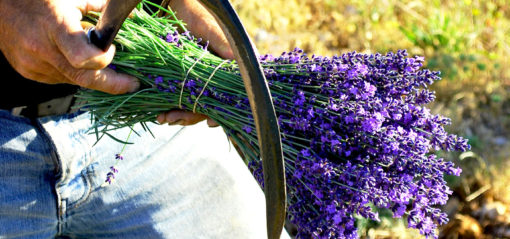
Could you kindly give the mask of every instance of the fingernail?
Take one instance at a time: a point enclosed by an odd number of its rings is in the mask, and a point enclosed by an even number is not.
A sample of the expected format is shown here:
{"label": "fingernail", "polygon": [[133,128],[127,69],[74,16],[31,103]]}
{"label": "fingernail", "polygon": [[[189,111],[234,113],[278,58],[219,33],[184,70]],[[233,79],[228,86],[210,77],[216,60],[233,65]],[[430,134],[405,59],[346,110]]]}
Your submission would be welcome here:
{"label": "fingernail", "polygon": [[162,114],[158,115],[156,119],[159,124],[163,124],[164,122],[164,116],[165,115]]}
{"label": "fingernail", "polygon": [[138,79],[137,78],[133,78],[132,80],[131,78],[131,82],[130,87],[131,85],[129,92],[130,93],[136,92],[139,88],[140,87],[140,83]]}
{"label": "fingernail", "polygon": [[182,119],[178,119],[180,120],[177,120],[173,122],[169,123],[171,122],[167,123],[170,125],[179,125],[183,123],[184,121]]}
{"label": "fingernail", "polygon": [[209,128],[214,128],[219,126],[219,124],[215,121],[209,118],[207,121],[207,124]]}
{"label": "fingernail", "polygon": [[228,59],[234,59],[234,55],[233,50],[229,47],[231,46],[226,46],[222,48],[223,57],[227,58]]}

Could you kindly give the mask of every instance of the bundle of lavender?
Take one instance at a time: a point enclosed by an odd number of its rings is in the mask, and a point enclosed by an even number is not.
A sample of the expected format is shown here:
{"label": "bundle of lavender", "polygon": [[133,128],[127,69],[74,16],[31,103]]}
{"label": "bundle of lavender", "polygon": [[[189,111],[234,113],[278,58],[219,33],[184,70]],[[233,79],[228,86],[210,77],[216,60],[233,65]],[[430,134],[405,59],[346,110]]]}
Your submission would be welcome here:
{"label": "bundle of lavender", "polygon": [[[360,54],[354,52],[332,57],[308,56],[299,48],[276,57],[265,55],[260,58],[272,95],[281,131],[288,189],[288,219],[299,228],[297,238],[357,238],[355,215],[379,221],[374,207],[391,209],[394,217],[407,216],[408,227],[417,229],[427,237],[437,237],[436,227],[447,222],[447,216],[438,207],[445,204],[451,192],[443,179],[444,175],[459,175],[461,170],[436,155],[437,151],[464,151],[470,148],[466,140],[446,132],[444,126],[450,123],[449,119],[431,113],[425,105],[435,99],[434,93],[425,88],[439,79],[439,73],[421,69],[424,59],[420,57],[408,57],[405,51],[383,54]],[[111,95],[97,91],[83,90],[77,96],[85,103],[84,107],[93,115],[98,131],[107,134],[109,130],[132,126],[138,123],[154,122],[158,114],[177,108],[204,114],[213,119],[223,127],[226,133],[238,147],[258,181],[263,186],[262,167],[258,152],[258,143],[249,104],[239,70],[235,62],[217,57],[207,50],[207,44],[202,44],[187,32],[179,33],[177,28],[185,28],[169,10],[168,17],[159,18],[140,10],[125,22],[115,41],[118,50],[113,63],[117,71],[133,75],[141,80],[142,87],[138,92],[122,95]]]}

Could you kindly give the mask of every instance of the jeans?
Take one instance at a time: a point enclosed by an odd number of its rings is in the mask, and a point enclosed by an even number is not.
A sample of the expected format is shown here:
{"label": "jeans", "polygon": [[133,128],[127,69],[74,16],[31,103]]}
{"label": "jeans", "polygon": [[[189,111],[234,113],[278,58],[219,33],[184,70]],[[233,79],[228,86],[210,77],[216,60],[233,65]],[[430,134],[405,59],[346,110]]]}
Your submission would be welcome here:
{"label": "jeans", "polygon": [[[262,191],[233,147],[229,143],[221,128],[209,128],[203,123],[187,127],[149,124],[154,137],[138,126],[127,141],[134,143],[124,145],[105,135],[98,143],[95,134],[88,131],[91,125],[89,113],[80,112],[72,114],[32,119],[14,116],[0,109],[0,238],[237,238],[266,238],[265,200]],[[130,129],[112,130],[112,135],[121,140],[127,140]],[[105,183],[106,176],[113,164],[119,170],[111,184]],[[117,162],[115,155],[121,152],[124,159]],[[281,238],[289,238],[285,231]]]}

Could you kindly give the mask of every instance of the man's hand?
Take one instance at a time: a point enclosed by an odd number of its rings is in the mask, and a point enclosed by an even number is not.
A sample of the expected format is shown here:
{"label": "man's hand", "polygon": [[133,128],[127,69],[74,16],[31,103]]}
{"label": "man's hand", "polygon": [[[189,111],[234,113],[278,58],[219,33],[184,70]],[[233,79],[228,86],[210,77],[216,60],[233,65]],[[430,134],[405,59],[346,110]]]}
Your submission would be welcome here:
{"label": "man's hand", "polygon": [[67,83],[115,94],[120,94],[136,90],[139,84],[135,77],[117,73],[111,69],[105,67],[112,61],[115,50],[113,46],[105,53],[87,42],[86,34],[80,23],[82,15],[90,11],[100,11],[107,0],[0,0],[0,49],[14,69],[26,78],[48,84]]}
{"label": "man's hand", "polygon": [[[211,49],[217,54],[223,58],[232,59],[234,56],[227,39],[216,20],[198,0],[172,0],[170,2],[170,6],[174,12],[175,11],[178,18],[182,20],[187,24],[187,28],[192,32],[194,36],[209,40]],[[163,114],[161,114],[157,117],[158,122],[163,123],[186,125],[191,125],[206,119],[205,115],[191,113],[193,112],[178,110],[173,110]],[[209,126],[217,126],[217,123],[208,118],[207,122]]]}

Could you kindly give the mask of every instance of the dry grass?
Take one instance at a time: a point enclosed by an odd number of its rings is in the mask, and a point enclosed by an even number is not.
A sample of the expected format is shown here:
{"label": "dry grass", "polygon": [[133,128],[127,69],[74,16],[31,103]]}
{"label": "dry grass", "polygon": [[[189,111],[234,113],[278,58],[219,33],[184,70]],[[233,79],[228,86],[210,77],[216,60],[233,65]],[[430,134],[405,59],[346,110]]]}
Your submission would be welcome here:
{"label": "dry grass", "polygon": [[[405,48],[413,55],[424,55],[427,60],[427,68],[442,71],[443,80],[433,86],[437,93],[437,101],[430,107],[436,112],[452,118],[451,131],[469,138],[473,151],[462,155],[445,155],[462,166],[464,173],[460,180],[450,180],[455,192],[454,198],[447,207],[458,230],[449,233],[457,234],[468,216],[476,218],[485,234],[479,237],[505,237],[495,225],[488,224],[483,210],[496,202],[508,206],[510,202],[510,68],[510,2],[506,0],[463,0],[459,1],[433,0],[350,0],[231,0],[261,53],[278,54],[298,46],[310,54],[333,55],[350,51],[367,52],[385,52]],[[371,238],[404,238],[417,236],[404,230],[405,225],[390,218],[374,228],[368,228],[363,232]],[[510,220],[502,219],[510,234]],[[497,212],[510,214],[510,209]]]}

